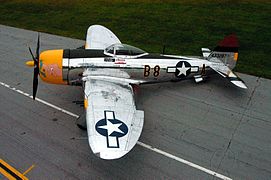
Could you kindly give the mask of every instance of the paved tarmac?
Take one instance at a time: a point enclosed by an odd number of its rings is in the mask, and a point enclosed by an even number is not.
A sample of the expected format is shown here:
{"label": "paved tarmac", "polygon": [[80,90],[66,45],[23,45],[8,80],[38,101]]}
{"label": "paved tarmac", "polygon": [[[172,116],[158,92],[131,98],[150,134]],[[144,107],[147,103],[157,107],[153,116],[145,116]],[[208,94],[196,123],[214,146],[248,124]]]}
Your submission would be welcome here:
{"label": "paved tarmac", "polygon": [[[243,74],[239,74],[249,88],[248,90],[239,89],[220,77],[215,75],[208,82],[196,84],[192,81],[185,81],[177,83],[168,83],[157,85],[146,85],[141,87],[137,103],[139,108],[145,110],[145,119],[144,126],[140,141],[233,179],[271,179],[271,80]],[[100,159],[91,153],[86,137],[86,132],[77,128],[75,118],[31,99],[0,85],[0,157],[21,172],[23,172],[34,163],[35,167],[26,176],[30,179],[143,179],[217,179],[204,172],[152,151],[138,145],[129,153],[121,159],[110,161]],[[32,94],[32,83],[33,69],[25,66],[25,61],[31,59],[28,49],[29,44],[34,51],[36,47],[37,32],[0,25],[0,81],[25,92]],[[82,88],[47,84],[40,80],[37,97],[79,115],[85,110],[79,105],[72,101],[82,101]],[[74,48],[84,45],[84,41],[64,37],[41,33],[41,49]]]}

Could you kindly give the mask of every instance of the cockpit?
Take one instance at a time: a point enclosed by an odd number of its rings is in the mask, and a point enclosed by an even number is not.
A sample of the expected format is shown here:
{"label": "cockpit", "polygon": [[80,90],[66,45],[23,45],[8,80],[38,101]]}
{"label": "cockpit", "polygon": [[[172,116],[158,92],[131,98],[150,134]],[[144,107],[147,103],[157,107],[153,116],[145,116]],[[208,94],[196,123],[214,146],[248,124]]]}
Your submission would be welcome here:
{"label": "cockpit", "polygon": [[134,56],[132,57],[136,56],[137,57],[148,54],[144,51],[136,47],[129,45],[125,44],[121,44],[117,43],[118,44],[114,44],[105,49],[104,53],[111,56]]}

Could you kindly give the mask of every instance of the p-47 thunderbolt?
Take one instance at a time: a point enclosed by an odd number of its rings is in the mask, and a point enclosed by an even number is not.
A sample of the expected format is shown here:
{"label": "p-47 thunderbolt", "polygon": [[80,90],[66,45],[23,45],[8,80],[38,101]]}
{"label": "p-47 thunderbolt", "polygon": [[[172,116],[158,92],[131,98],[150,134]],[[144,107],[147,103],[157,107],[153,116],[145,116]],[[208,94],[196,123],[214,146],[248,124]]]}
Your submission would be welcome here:
{"label": "p-47 thunderbolt", "polygon": [[108,29],[99,25],[93,25],[88,27],[85,48],[71,49],[47,50],[39,53],[40,45],[40,40],[38,37],[37,47],[35,57],[29,47],[33,61],[28,61],[26,65],[34,66],[33,91],[33,99],[36,95],[39,75],[42,80],[49,83],[71,85],[82,85],[84,93],[84,105],[86,113],[86,125],[88,136],[88,142],[94,154],[103,159],[116,159],[122,157],[134,147],[139,138],[142,131],[144,119],[144,111],[136,109],[134,98],[135,88],[143,84],[158,83],[172,81],[180,81],[189,78],[194,78],[195,82],[200,82],[205,80],[210,72],[216,72],[240,88],[247,88],[243,81],[235,74],[232,71],[236,64],[238,56],[238,38],[234,35],[230,35],[224,38],[212,51],[206,48],[202,48],[202,57],[190,57],[160,54],[150,54],[138,48],[125,44],[121,43],[117,36]]}

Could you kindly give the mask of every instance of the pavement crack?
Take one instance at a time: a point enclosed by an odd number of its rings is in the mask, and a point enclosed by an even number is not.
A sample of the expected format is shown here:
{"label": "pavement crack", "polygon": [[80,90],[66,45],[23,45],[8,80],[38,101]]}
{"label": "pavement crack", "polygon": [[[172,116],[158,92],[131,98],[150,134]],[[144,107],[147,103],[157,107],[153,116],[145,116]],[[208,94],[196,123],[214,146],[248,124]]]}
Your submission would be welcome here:
{"label": "pavement crack", "polygon": [[249,97],[247,104],[247,106],[249,106],[251,102],[252,97],[253,97],[256,90],[260,85],[261,84],[259,80],[260,80],[260,77],[258,77],[256,81],[257,83],[257,84],[252,91],[251,95]]}
{"label": "pavement crack", "polygon": [[229,149],[232,141],[231,139],[228,144],[227,149]]}
{"label": "pavement crack", "polygon": [[183,140],[184,135],[190,130],[191,130],[191,127],[187,127],[187,128],[183,130],[179,136],[180,137],[176,140]]}
{"label": "pavement crack", "polygon": [[213,152],[211,157],[209,161],[209,166],[212,167],[212,163],[216,153],[220,150],[218,149]]}
{"label": "pavement crack", "polygon": [[87,137],[82,137],[84,136],[80,137],[71,137],[70,140],[85,140],[89,138]]}
{"label": "pavement crack", "polygon": [[[254,87],[249,97],[241,117],[232,134],[227,146],[219,163],[217,169],[216,167],[216,171],[217,173],[220,168],[222,163],[225,158],[226,155],[231,146],[233,140],[236,133],[240,127],[241,124],[244,118],[247,111],[248,111],[249,107],[251,104],[252,97],[253,97],[256,90],[260,85],[260,78],[259,76],[256,80],[257,84]],[[213,178],[214,180],[214,177]]]}

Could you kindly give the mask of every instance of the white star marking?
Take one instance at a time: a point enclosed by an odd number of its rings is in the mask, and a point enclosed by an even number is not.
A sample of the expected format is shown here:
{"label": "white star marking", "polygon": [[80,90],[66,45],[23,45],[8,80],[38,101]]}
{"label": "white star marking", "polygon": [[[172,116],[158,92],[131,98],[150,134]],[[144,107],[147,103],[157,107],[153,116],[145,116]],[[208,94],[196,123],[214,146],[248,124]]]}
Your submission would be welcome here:
{"label": "white star marking", "polygon": [[183,64],[182,62],[182,67],[176,67],[178,68],[175,68],[179,70],[179,74],[176,76],[179,76],[183,74],[186,76],[187,70],[191,69],[189,68],[191,67],[186,67],[184,62]]}
{"label": "white star marking", "polygon": [[108,132],[108,136],[109,136],[114,132],[118,132],[123,134],[123,131],[122,131],[118,128],[123,124],[121,123],[114,124],[107,120],[107,125],[99,126],[98,128],[106,129]]}

